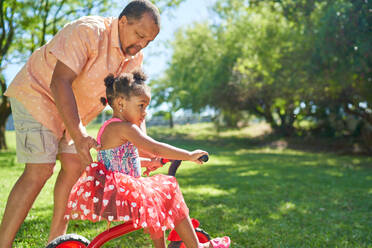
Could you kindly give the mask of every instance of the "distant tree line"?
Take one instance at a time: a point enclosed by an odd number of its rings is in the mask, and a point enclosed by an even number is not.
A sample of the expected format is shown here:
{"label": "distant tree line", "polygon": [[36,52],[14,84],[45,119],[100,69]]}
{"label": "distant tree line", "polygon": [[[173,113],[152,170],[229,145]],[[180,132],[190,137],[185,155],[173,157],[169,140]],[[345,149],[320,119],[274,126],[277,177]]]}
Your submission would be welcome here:
{"label": "distant tree line", "polygon": [[323,1],[319,0],[252,0],[248,1],[234,0],[218,0],[214,8],[215,16],[213,21],[198,23],[180,30],[172,44],[173,52],[172,58],[164,76],[152,82],[156,105],[167,103],[171,112],[181,109],[190,109],[196,112],[202,111],[206,108],[212,108],[223,117],[226,126],[236,127],[246,113],[264,119],[277,134],[288,136],[299,135],[311,135],[333,137],[352,137],[366,147],[372,150],[372,84],[371,63],[372,47],[370,6],[366,0],[344,0]]}

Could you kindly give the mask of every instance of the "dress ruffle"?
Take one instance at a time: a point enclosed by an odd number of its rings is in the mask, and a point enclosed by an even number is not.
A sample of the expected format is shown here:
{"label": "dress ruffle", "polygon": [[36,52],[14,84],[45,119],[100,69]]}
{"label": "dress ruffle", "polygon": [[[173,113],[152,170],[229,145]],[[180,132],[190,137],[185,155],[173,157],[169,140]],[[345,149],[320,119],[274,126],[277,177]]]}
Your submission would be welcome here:
{"label": "dress ruffle", "polygon": [[158,238],[162,236],[164,231],[168,229],[172,229],[181,221],[188,216],[189,211],[185,203],[177,182],[174,177],[163,175],[157,175],[149,177],[133,177],[120,172],[107,170],[105,166],[101,162],[96,162],[87,167],[84,177],[83,175],[74,186],[69,197],[65,218],[75,220],[79,219],[84,220],[97,221],[106,220],[110,222],[115,221],[124,221],[133,220],[135,227],[142,227],[151,234],[152,238]]}

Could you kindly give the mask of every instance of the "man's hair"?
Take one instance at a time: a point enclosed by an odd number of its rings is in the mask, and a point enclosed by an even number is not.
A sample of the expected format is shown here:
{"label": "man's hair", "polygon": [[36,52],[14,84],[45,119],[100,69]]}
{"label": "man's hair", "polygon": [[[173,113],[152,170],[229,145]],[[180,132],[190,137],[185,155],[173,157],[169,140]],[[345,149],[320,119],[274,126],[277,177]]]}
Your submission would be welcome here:
{"label": "man's hair", "polygon": [[133,0],[126,6],[119,16],[120,20],[122,16],[126,16],[129,22],[133,21],[137,21],[141,19],[143,15],[143,14],[147,13],[151,15],[156,25],[160,26],[160,14],[158,8],[148,0]]}

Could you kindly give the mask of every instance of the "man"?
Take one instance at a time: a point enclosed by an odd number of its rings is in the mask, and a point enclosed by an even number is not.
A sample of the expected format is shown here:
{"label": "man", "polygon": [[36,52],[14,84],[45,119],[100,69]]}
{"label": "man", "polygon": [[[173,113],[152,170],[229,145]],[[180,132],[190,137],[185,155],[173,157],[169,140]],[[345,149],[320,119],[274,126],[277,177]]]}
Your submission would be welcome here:
{"label": "man", "polygon": [[54,210],[49,237],[49,241],[66,232],[67,222],[64,218],[64,213],[70,191],[72,187],[85,168],[92,160],[90,153],[91,148],[99,149],[97,142],[86,133],[84,126],[97,116],[104,109],[100,102],[100,97],[105,96],[105,88],[103,79],[110,73],[117,75],[124,72],[129,72],[142,65],[142,54],[140,50],[147,46],[159,33],[160,18],[158,9],[147,0],[134,0],[128,4],[118,18],[84,17],[66,25],[50,42],[34,52],[10,85],[5,94],[10,97],[17,138],[17,158],[20,163],[25,163],[25,169],[10,193],[0,228],[0,248],[10,247],[20,226],[26,217],[34,201],[42,188],[53,172],[57,156],[61,162],[61,170],[57,178],[54,190]]}

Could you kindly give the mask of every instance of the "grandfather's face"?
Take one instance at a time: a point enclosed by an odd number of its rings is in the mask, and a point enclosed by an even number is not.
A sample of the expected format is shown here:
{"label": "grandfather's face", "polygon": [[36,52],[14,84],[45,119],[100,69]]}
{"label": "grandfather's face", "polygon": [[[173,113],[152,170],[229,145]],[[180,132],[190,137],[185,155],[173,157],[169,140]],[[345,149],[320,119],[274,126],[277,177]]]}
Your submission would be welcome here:
{"label": "grandfather's face", "polygon": [[153,20],[150,14],[144,13],[141,19],[137,20],[133,20],[129,22],[125,15],[119,21],[119,36],[121,45],[126,56],[127,55],[132,56],[139,52],[139,51],[147,46],[149,42],[153,41],[159,32],[159,27]]}

